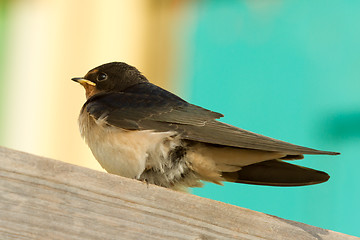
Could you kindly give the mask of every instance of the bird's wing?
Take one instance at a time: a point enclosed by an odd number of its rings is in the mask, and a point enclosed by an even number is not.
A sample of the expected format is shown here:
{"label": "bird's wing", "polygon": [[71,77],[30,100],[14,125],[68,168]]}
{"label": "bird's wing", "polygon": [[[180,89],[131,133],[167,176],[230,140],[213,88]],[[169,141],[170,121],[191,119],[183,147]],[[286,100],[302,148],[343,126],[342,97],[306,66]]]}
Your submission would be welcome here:
{"label": "bird's wing", "polygon": [[131,130],[177,131],[185,139],[225,146],[282,152],[289,154],[325,154],[334,155],[339,153],[317,150],[300,146],[263,136],[217,121],[223,115],[186,102],[175,95],[159,87],[150,83],[141,83],[127,89],[123,92],[118,92],[99,94],[92,96],[84,105],[82,111],[86,111],[96,119],[104,119],[107,124],[121,128]]}

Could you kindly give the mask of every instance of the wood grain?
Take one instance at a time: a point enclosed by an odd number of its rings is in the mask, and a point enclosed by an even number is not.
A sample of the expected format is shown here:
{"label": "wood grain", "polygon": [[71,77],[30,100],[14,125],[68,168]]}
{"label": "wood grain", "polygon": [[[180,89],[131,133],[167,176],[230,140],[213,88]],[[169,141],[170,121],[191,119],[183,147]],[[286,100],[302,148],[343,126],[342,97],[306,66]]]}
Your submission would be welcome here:
{"label": "wood grain", "polygon": [[0,147],[0,239],[4,240],[13,239],[97,239],[196,239],[201,240],[224,239],[304,239],[347,240],[359,238],[288,220],[184,193],[177,192],[137,181],[45,158]]}

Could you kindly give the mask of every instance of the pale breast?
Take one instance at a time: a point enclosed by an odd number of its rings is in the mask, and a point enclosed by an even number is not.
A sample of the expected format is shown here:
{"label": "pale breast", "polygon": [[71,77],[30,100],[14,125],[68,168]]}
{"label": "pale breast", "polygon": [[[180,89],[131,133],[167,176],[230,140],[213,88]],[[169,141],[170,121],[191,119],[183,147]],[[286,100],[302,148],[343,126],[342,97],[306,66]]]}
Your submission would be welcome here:
{"label": "pale breast", "polygon": [[168,153],[172,147],[169,140],[174,133],[175,132],[154,132],[150,130],[139,131],[137,130],[126,130],[107,125],[105,119],[96,120],[84,111],[79,117],[79,125],[81,134],[90,148],[93,154],[100,164],[107,172],[131,178],[139,178],[145,169],[155,167],[161,166],[163,161],[167,159]]}

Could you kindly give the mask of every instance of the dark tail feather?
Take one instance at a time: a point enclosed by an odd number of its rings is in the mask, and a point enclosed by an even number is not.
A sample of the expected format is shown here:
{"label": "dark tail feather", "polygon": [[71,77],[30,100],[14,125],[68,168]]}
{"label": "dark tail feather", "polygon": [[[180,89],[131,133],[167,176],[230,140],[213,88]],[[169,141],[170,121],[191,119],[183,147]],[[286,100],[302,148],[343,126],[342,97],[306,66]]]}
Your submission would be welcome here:
{"label": "dark tail feather", "polygon": [[304,167],[292,164],[278,160],[271,160],[249,165],[244,167],[240,170],[236,172],[223,172],[221,176],[227,180],[225,181],[233,182],[251,184],[259,185],[280,186],[299,186],[315,184],[326,182],[330,177],[327,173]]}

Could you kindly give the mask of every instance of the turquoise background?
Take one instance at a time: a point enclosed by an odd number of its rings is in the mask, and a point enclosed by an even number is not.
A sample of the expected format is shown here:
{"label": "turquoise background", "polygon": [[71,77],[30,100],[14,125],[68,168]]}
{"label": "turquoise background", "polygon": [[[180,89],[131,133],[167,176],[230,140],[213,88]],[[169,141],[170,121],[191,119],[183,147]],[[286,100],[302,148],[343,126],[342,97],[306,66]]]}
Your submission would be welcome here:
{"label": "turquoise background", "polygon": [[214,1],[200,1],[196,7],[196,24],[194,34],[190,36],[191,58],[187,59],[184,69],[191,69],[190,77],[186,83],[191,91],[187,93],[191,102],[224,114],[223,121],[245,129],[293,143],[321,149],[342,152],[341,156],[306,156],[306,159],[296,163],[326,171],[332,176],[328,183],[313,186],[286,188],[257,186],[227,183],[224,188],[213,184],[207,184],[205,188],[192,190],[195,194],[293,220],[349,234],[360,236],[360,202],[359,175],[360,161],[358,153],[360,149],[360,26],[360,1],[252,1]]}

